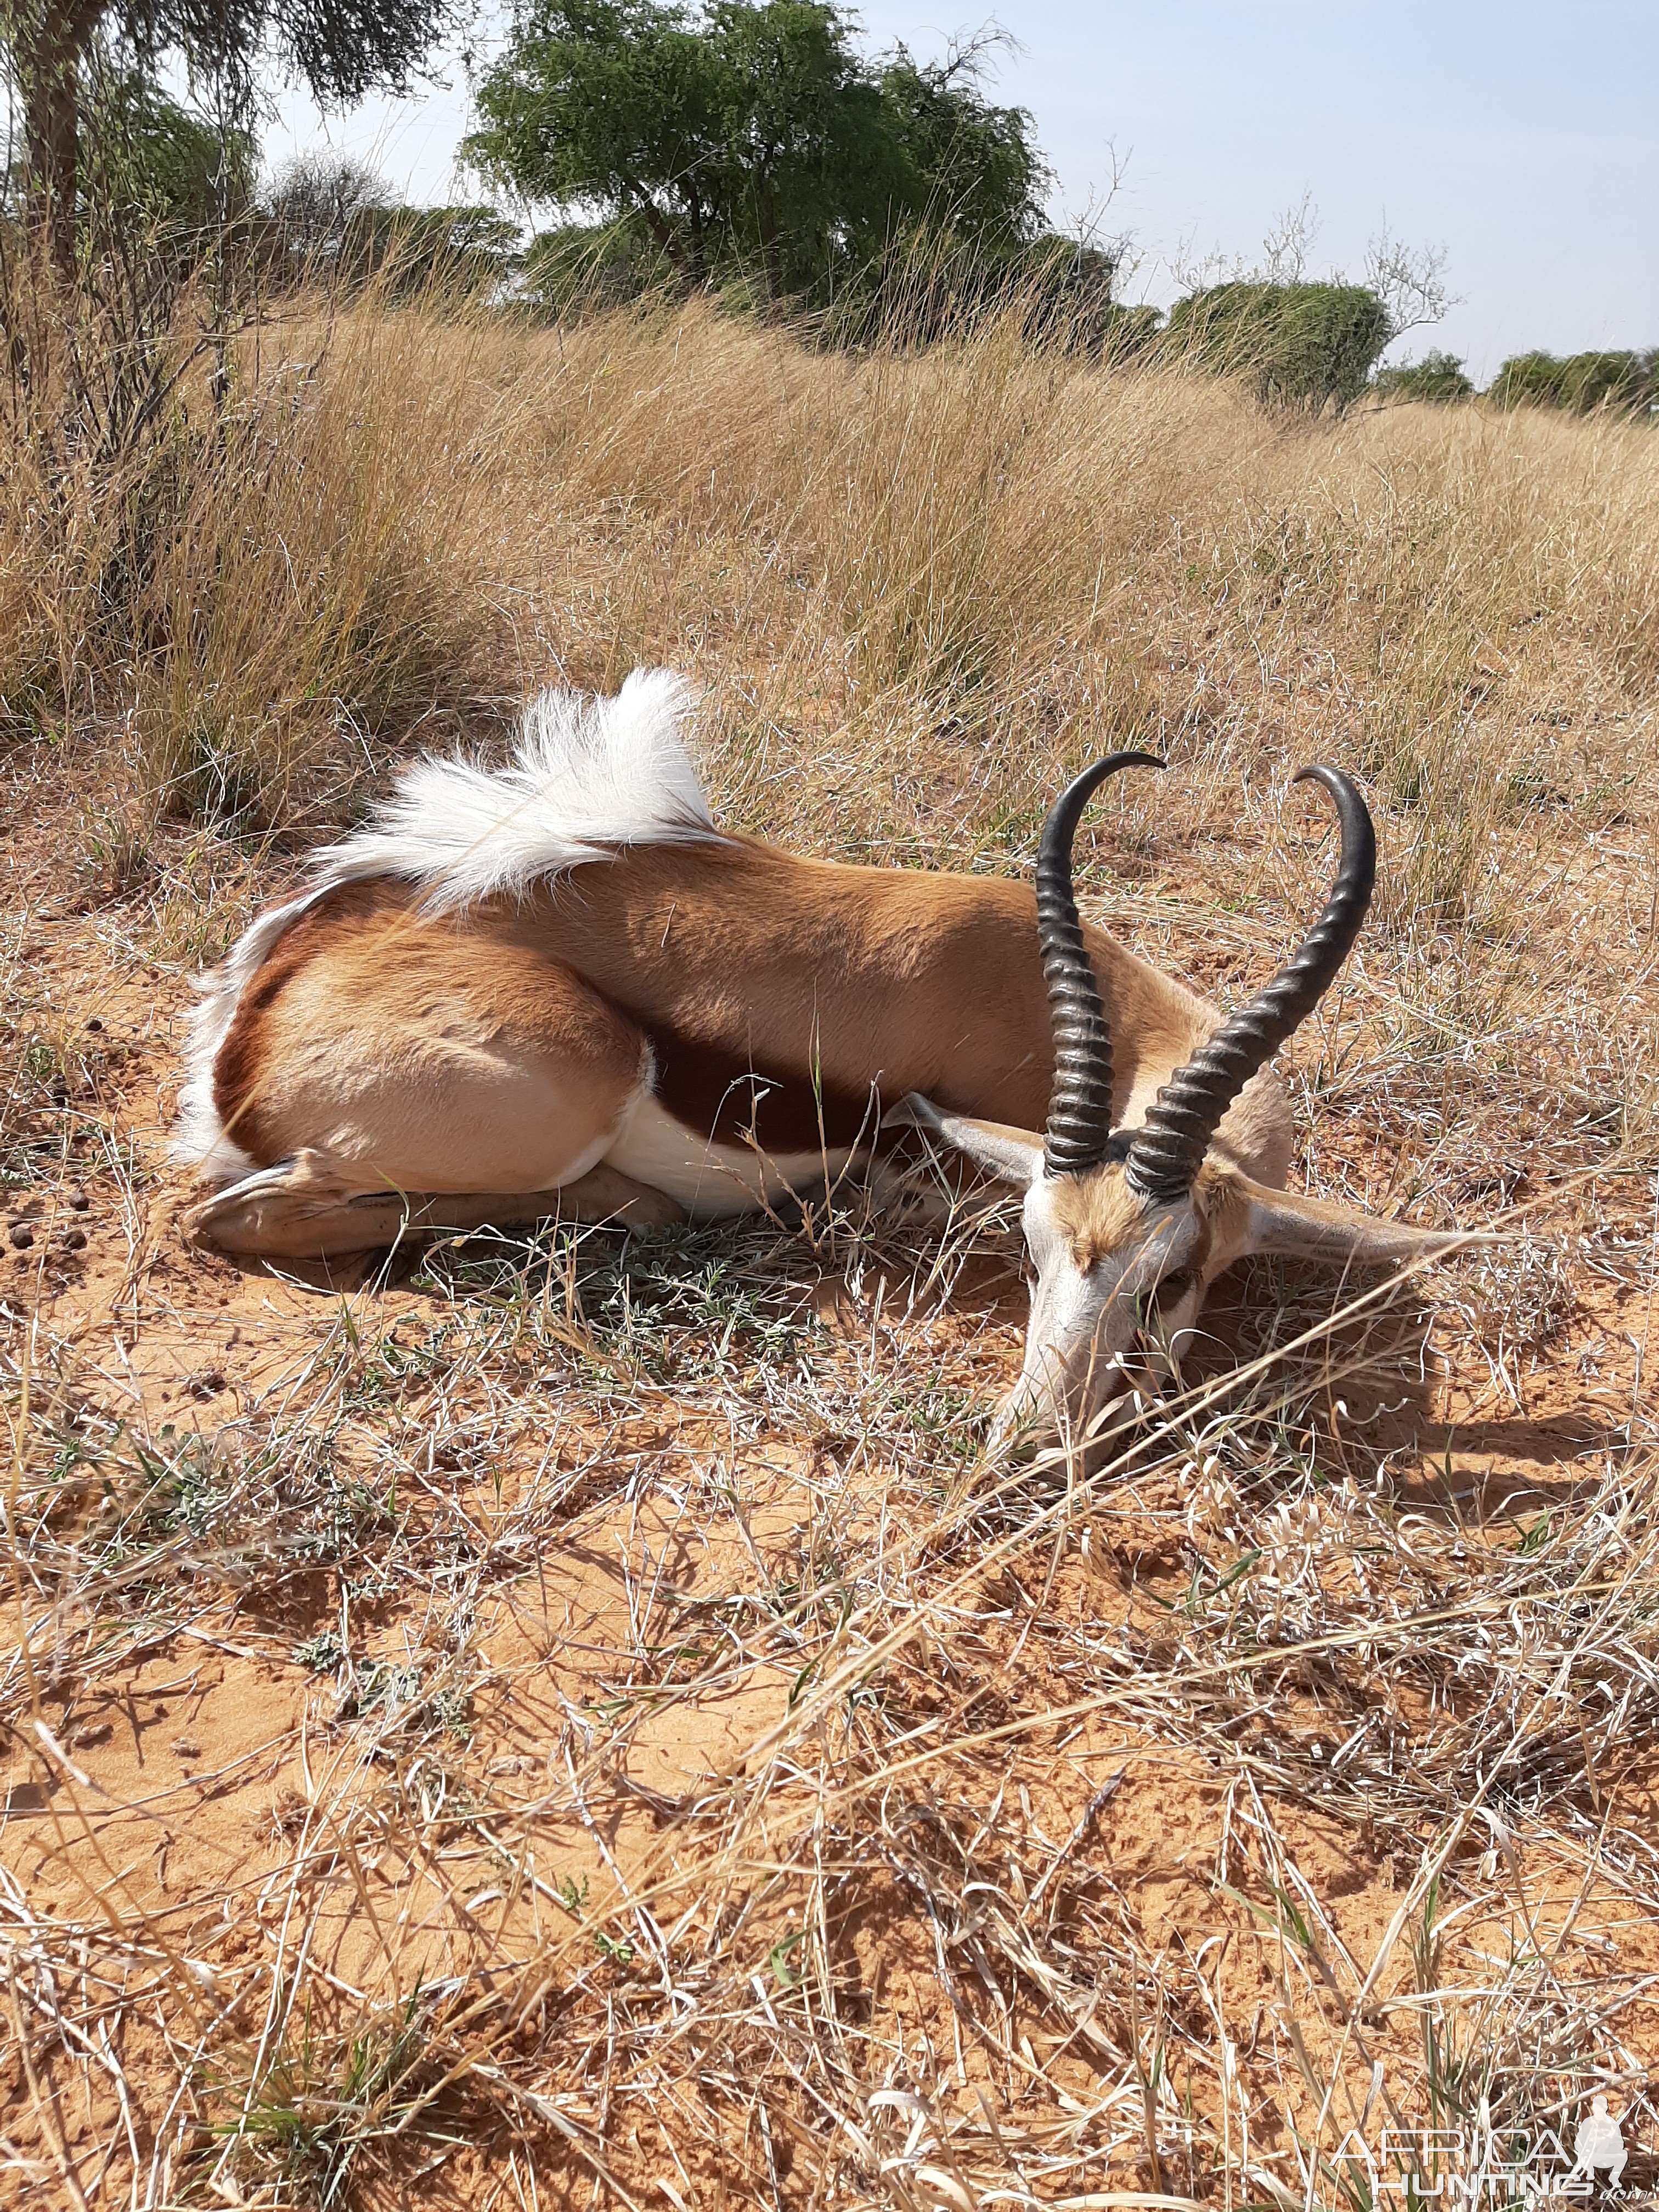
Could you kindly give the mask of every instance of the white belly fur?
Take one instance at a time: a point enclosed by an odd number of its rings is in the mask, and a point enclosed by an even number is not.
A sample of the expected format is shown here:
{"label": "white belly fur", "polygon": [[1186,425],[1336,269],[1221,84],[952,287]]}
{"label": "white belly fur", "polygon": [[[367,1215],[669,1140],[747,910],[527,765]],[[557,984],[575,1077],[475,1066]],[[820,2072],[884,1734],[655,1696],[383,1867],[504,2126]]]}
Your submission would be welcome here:
{"label": "white belly fur", "polygon": [[748,1146],[726,1145],[706,1140],[674,1118],[649,1093],[641,1093],[605,1155],[605,1163],[638,1182],[671,1194],[695,1217],[708,1218],[747,1212],[793,1194],[808,1198],[844,1172],[854,1157],[851,1147],[769,1156]]}

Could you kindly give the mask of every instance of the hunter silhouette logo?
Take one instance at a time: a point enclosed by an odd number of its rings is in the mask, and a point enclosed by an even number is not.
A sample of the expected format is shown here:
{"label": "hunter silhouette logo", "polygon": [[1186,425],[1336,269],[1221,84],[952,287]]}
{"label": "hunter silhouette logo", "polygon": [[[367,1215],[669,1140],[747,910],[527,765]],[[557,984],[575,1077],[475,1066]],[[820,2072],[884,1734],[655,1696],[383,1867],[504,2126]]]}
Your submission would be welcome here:
{"label": "hunter silhouette logo", "polygon": [[1597,2171],[1607,2170],[1609,2187],[1618,2189],[1628,2156],[1619,2119],[1609,2114],[1607,2096],[1596,2095],[1590,2113],[1581,2121],[1574,2140],[1575,2160],[1571,2172],[1589,2181]]}

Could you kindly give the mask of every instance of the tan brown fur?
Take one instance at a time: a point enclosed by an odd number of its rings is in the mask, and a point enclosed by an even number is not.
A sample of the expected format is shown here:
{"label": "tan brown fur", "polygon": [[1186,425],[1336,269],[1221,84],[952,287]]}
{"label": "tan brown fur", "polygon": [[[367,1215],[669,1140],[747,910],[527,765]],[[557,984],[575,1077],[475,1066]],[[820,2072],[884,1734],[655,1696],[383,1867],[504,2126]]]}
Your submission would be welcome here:
{"label": "tan brown fur", "polygon": [[[915,1088],[955,1110],[981,1112],[1029,1128],[1042,1124],[1052,1079],[1052,1049],[1030,887],[1001,879],[848,866],[799,859],[757,842],[735,841],[694,848],[654,848],[625,854],[605,867],[580,870],[502,924],[532,942],[556,942],[562,957],[648,1027],[657,1021],[777,1064],[819,1068],[823,1083],[862,1094],[876,1079],[889,1098]],[[1090,945],[1114,1031],[1124,1039],[1116,1105],[1126,1108],[1139,1067],[1178,1065],[1218,1018],[1202,1002],[1146,967],[1101,932],[1090,932]]]}
{"label": "tan brown fur", "polygon": [[645,1071],[644,1042],[632,1024],[548,950],[512,940],[481,916],[476,923],[424,916],[399,887],[375,882],[333,893],[297,922],[246,993],[214,1065],[216,1104],[230,1135],[261,1165],[311,1149],[363,1170],[362,1186],[435,1192],[543,1190],[555,1187],[617,1127]]}
{"label": "tan brown fur", "polygon": [[[663,1102],[673,1112],[676,1063],[702,1076],[683,1085],[688,1101],[719,1095],[708,1068],[757,1068],[778,1081],[769,1106],[791,1133],[838,1120],[829,1143],[873,1130],[872,1088],[889,1102],[914,1089],[954,1109],[1036,1128],[1046,1115],[1053,1057],[1030,888],[1014,882],[813,862],[748,840],[629,850],[517,899],[487,902],[459,917],[425,914],[410,889],[382,879],[331,893],[292,927],[246,989],[214,1066],[215,1099],[229,1135],[260,1165],[310,1147],[354,1161],[384,1182],[428,1192],[553,1186],[621,1120],[649,1051],[671,1080]],[[1115,1119],[1132,1118],[1218,1019],[1214,1011],[1093,929],[1087,939],[1117,1046]],[[1253,1085],[1224,1126],[1223,1140],[1267,1182],[1283,1177],[1291,1124],[1272,1079]]]}
{"label": "tan brown fur", "polygon": [[1146,1212],[1146,1201],[1128,1187],[1120,1165],[1060,1180],[1054,1188],[1054,1212],[1078,1272],[1086,1274],[1110,1254],[1118,1250],[1140,1224]]}

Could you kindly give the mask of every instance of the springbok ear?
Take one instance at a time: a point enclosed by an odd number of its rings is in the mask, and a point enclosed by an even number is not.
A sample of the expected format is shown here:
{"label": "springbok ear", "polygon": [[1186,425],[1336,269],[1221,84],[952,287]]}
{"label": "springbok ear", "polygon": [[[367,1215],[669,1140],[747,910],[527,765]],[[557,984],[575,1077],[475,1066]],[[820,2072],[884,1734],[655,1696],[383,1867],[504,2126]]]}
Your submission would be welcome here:
{"label": "springbok ear", "polygon": [[1246,1251],[1303,1258],[1343,1267],[1395,1267],[1462,1248],[1505,1241],[1486,1232],[1422,1231],[1310,1197],[1269,1188],[1241,1176],[1239,1179],[1248,1200]]}
{"label": "springbok ear", "polygon": [[957,1149],[982,1171],[1024,1190],[1042,1174],[1043,1146],[1041,1137],[1007,1125],[943,1112],[918,1093],[911,1092],[883,1115],[882,1127],[915,1127]]}

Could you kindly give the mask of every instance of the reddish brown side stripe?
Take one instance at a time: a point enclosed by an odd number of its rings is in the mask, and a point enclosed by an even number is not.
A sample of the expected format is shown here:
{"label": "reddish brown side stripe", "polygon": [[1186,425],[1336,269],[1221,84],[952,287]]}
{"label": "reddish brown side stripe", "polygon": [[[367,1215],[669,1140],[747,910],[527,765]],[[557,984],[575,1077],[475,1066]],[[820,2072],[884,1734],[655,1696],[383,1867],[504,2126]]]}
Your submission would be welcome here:
{"label": "reddish brown side stripe", "polygon": [[656,1062],[656,1099],[676,1120],[705,1140],[744,1146],[754,1145],[772,1156],[847,1148],[874,1138],[880,1113],[868,1089],[857,1093],[813,1079],[799,1071],[786,1071],[755,1064],[750,1055],[650,1022],[624,1008],[647,1034]]}

